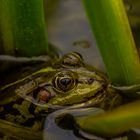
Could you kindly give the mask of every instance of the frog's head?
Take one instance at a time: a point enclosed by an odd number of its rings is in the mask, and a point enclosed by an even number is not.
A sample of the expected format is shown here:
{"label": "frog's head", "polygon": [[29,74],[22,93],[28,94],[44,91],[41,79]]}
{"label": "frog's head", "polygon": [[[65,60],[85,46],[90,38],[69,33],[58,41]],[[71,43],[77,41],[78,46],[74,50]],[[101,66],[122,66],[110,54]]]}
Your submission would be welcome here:
{"label": "frog's head", "polygon": [[63,68],[57,73],[56,73],[52,79],[53,90],[54,90],[56,96],[54,98],[50,99],[49,103],[55,105],[72,105],[74,104],[88,102],[92,100],[93,102],[95,101],[96,103],[98,96],[102,95],[99,93],[103,93],[103,91],[106,85],[106,81],[102,74],[100,73],[92,67],[92,68],[85,64],[82,57],[77,53],[72,53],[67,55],[66,55],[62,58],[61,63],[62,61],[62,66]]}
{"label": "frog's head", "polygon": [[46,64],[45,62],[45,68],[41,63],[38,68],[36,64],[36,68],[40,70],[33,72],[28,70],[27,68],[28,76],[24,76],[24,73],[20,73],[25,77],[21,78],[13,83],[11,83],[1,88],[0,89],[0,96],[2,100],[0,102],[0,118],[4,118],[9,121],[14,122],[21,124],[26,124],[31,118],[36,121],[43,115],[47,113],[49,108],[54,109],[59,109],[64,108],[69,106],[69,109],[76,108],[91,106],[97,106],[104,107],[108,106],[109,102],[114,103],[112,99],[112,92],[108,92],[108,83],[105,76],[100,72],[95,69],[95,68],[90,66],[85,63],[81,55],[77,53],[71,53],[64,55],[61,59],[55,60],[51,60]]}
{"label": "frog's head", "polygon": [[[102,99],[104,95],[103,92],[107,85],[105,77],[99,72],[96,69],[85,64],[83,59],[80,54],[76,53],[69,53],[55,63],[52,64],[51,68],[47,67],[46,69],[43,69],[38,72],[33,76],[36,77],[36,84],[38,81],[38,88],[35,89],[33,95],[34,99],[36,100],[39,105],[62,106],[67,106],[71,105],[84,103],[93,104],[98,102]],[[17,91],[19,91],[17,93],[22,90],[21,86]],[[37,73],[41,76],[37,78]],[[20,94],[26,89],[23,85],[24,89]],[[28,84],[28,87],[30,87],[30,84]],[[30,98],[25,98],[28,99]]]}
{"label": "frog's head", "polygon": [[105,98],[106,94],[105,95],[107,84],[106,77],[100,72],[95,69],[95,68],[90,66],[85,63],[82,57],[79,53],[70,53],[65,55],[60,59],[54,61],[48,62],[47,67],[45,63],[46,68],[44,67],[37,71],[24,78],[20,79],[15,82],[8,85],[0,89],[0,94],[2,101],[1,99],[0,105],[1,105],[18,102],[22,97],[22,100],[28,101],[34,104],[40,108],[45,107],[45,108],[50,107],[55,107],[57,106],[62,107],[74,105],[78,106],[81,105],[87,106],[94,105],[99,103]]}

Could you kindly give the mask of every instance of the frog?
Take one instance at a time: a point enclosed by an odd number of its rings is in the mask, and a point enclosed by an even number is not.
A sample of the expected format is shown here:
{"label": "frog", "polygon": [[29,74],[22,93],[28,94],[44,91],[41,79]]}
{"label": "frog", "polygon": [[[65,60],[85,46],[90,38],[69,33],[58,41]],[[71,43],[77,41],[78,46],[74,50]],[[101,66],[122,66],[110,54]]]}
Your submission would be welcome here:
{"label": "frog", "polygon": [[79,53],[75,52],[72,52],[67,54],[60,58],[55,58],[55,60],[51,60],[40,65],[35,65],[35,71],[28,69],[23,73],[18,74],[17,80],[13,82],[0,87],[0,120],[6,121],[8,123],[14,124],[13,128],[15,127],[21,129],[21,132],[24,132],[24,129],[30,129],[31,132],[41,132],[43,129],[43,124],[44,120],[50,112],[60,109],[69,108],[69,107],[74,108],[90,107],[92,106],[101,108],[105,110],[109,110],[120,105],[122,103],[122,99],[121,95],[111,88],[110,83],[108,79],[105,74],[101,72],[94,67],[87,64]]}

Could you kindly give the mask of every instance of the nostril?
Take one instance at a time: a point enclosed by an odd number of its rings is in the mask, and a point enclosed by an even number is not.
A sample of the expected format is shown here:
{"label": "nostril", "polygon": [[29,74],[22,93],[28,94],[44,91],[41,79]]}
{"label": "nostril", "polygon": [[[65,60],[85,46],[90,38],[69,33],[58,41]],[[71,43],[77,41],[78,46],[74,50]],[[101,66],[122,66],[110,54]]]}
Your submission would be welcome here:
{"label": "nostril", "polygon": [[88,81],[88,84],[92,84],[94,82],[94,78],[90,78],[86,81]]}
{"label": "nostril", "polygon": [[83,77],[85,78],[80,78],[78,79],[78,83],[85,84],[89,84],[89,85],[93,83],[95,80],[96,79],[89,77],[91,78]]}

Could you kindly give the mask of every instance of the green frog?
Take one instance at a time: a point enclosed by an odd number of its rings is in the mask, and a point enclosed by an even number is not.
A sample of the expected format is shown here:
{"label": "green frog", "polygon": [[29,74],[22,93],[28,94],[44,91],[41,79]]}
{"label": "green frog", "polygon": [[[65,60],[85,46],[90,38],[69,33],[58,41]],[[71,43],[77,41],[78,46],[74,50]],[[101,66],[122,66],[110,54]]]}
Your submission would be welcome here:
{"label": "green frog", "polygon": [[[17,128],[18,132],[24,133],[27,140],[34,137],[26,135],[27,130],[25,129],[30,129],[30,132],[36,132],[36,134],[42,131],[44,119],[46,118],[47,114],[53,111],[70,107],[76,108],[87,107],[91,107],[91,106],[103,108],[105,110],[111,109],[121,104],[122,98],[118,93],[109,86],[109,82],[105,75],[93,67],[85,63],[82,57],[79,53],[74,52],[65,55],[61,58],[54,59],[56,60],[51,60],[40,65],[35,65],[35,69],[32,70],[28,68],[18,74],[18,77],[15,77],[16,80],[13,82],[5,85],[0,88],[0,123],[1,123],[0,127],[0,131],[5,132],[4,129],[6,126],[9,131],[13,131],[8,127],[9,123],[13,128]],[[19,137],[23,137],[18,133]],[[1,122],[3,119],[4,123]],[[38,139],[38,137],[35,138]]]}

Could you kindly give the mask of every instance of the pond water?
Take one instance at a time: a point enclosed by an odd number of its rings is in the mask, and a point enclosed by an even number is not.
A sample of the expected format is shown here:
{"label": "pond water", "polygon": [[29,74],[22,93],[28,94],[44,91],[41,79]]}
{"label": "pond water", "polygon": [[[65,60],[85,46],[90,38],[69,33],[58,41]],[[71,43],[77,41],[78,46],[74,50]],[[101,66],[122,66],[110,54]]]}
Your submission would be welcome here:
{"label": "pond water", "polygon": [[[51,16],[48,17],[48,21],[46,16],[47,23],[46,21],[47,25],[48,35],[49,41],[60,49],[60,51],[64,54],[68,52],[79,52],[85,59],[89,64],[91,64],[100,69],[105,70],[103,64],[103,63],[98,50],[96,46],[96,43],[93,35],[90,29],[89,23],[88,23],[81,0],[60,0],[56,2],[57,7],[54,11]],[[46,11],[47,13],[47,8]]]}
{"label": "pond water", "polygon": [[[49,39],[52,43],[58,47],[63,54],[69,52],[75,51],[81,53],[84,58],[86,62],[92,65],[105,72],[106,71],[101,57],[96,44],[96,41],[93,34],[92,34],[90,26],[85,13],[83,5],[82,6],[81,0],[60,0],[56,3],[57,7],[51,17],[48,17],[49,20],[47,26]],[[135,41],[138,51],[140,48],[140,42],[139,38],[140,34],[140,1],[138,0],[124,0],[126,9],[131,26]],[[68,139],[70,139],[71,132],[69,133],[64,133],[66,134]],[[128,139],[125,137],[123,138],[119,138],[122,139]],[[63,135],[59,136],[61,135],[57,136],[60,137]],[[96,138],[94,139],[98,139],[100,138]]]}
{"label": "pond water", "polygon": [[[105,72],[105,68],[103,62],[96,44],[96,41],[93,34],[92,34],[90,26],[85,13],[83,5],[81,0],[56,0],[56,3],[54,4],[54,1],[52,2],[48,0],[44,0],[46,1],[46,11],[45,9],[48,35],[49,41],[60,49],[60,51],[64,54],[68,52],[72,52],[72,51],[81,53],[85,60],[90,64]],[[124,0],[125,5],[128,16],[131,26],[136,44],[137,47],[140,48],[140,42],[139,38],[140,32],[140,1],[138,0]],[[47,4],[51,4],[53,5],[51,8],[47,8]],[[52,12],[49,17],[48,12],[50,11]]]}

